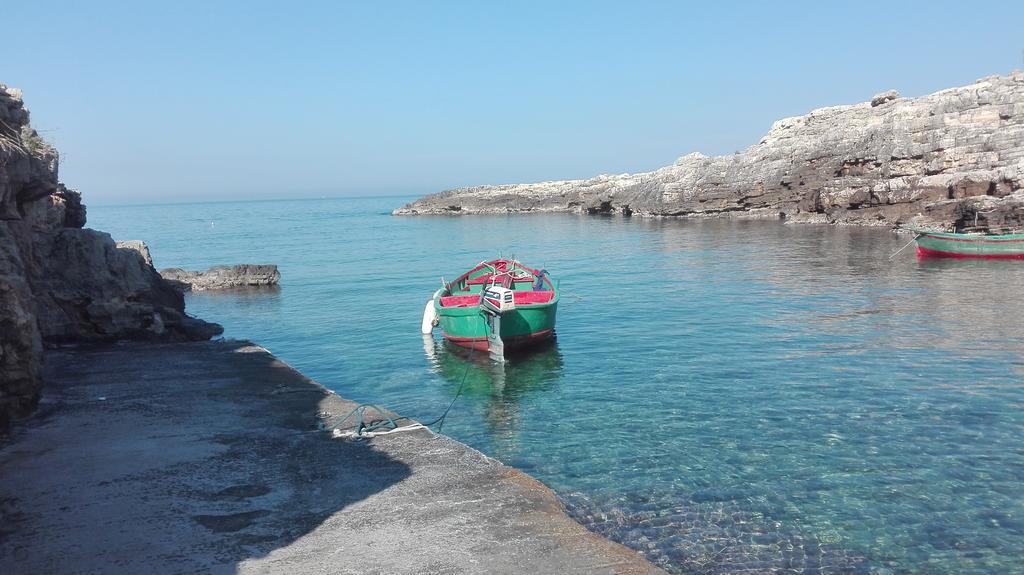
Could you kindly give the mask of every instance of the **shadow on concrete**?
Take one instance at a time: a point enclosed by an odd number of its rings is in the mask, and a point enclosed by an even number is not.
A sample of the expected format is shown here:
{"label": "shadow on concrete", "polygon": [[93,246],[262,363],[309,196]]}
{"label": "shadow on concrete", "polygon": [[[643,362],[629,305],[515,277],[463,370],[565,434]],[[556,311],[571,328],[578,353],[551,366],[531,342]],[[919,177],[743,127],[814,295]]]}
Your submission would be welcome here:
{"label": "shadow on concrete", "polygon": [[264,351],[247,342],[113,346],[58,351],[48,357],[46,398],[40,416],[26,422],[0,450],[0,507],[4,528],[0,532],[0,573],[120,572],[161,573],[203,571],[228,572],[241,570],[243,561],[264,557],[329,524],[338,512],[407,479],[411,468],[364,442],[334,440],[316,428],[318,413],[351,409],[355,405],[325,391]]}

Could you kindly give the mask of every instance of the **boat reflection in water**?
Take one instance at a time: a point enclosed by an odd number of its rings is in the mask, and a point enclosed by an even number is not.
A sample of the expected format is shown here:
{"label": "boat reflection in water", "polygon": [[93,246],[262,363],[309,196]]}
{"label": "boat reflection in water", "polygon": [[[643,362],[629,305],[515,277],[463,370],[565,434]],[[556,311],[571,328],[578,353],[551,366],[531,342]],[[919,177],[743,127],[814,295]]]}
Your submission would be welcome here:
{"label": "boat reflection in water", "polygon": [[[518,352],[506,351],[505,362],[493,362],[487,353],[459,347],[445,340],[436,340],[427,334],[423,339],[425,353],[434,371],[440,375],[452,397],[461,392],[459,402],[466,402],[474,412],[480,410],[490,439],[494,442],[495,456],[501,458],[504,450],[513,453],[515,440],[521,426],[521,410],[523,403],[529,401],[531,396],[551,389],[562,375],[563,361],[556,338]],[[457,404],[453,411],[460,410]]]}

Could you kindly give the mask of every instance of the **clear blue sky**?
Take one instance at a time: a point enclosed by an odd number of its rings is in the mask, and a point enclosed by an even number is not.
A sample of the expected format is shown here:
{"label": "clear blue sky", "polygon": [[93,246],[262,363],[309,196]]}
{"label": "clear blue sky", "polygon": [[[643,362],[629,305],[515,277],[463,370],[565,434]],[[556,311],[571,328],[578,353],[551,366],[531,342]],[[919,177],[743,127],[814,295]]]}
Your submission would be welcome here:
{"label": "clear blue sky", "polygon": [[572,178],[655,169],[689,152],[729,153],[757,142],[774,120],[823,106],[860,102],[887,88],[916,96],[1024,67],[1024,2],[697,2],[406,2],[52,2],[41,0],[3,3],[5,56],[0,67],[0,82],[23,89],[37,128],[63,151],[62,179],[95,203],[382,194],[423,194],[454,186]]}

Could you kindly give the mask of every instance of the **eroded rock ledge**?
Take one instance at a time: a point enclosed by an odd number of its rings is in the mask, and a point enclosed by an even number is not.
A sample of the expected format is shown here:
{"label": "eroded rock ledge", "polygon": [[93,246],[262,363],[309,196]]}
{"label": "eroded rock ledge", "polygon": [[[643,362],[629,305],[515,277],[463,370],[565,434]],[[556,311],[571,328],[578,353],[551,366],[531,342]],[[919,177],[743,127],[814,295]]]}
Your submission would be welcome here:
{"label": "eroded rock ledge", "polygon": [[38,402],[43,349],[46,344],[134,339],[165,341],[205,340],[221,332],[220,327],[185,315],[183,297],[158,275],[149,259],[131,245],[117,245],[108,234],[85,228],[86,210],[77,191],[66,188],[58,179],[58,153],[32,129],[19,91],[0,85],[0,433],[11,418],[27,415]]}
{"label": "eroded rock ledge", "polygon": [[818,109],[806,115],[777,121],[760,142],[735,155],[710,157],[695,153],[682,157],[672,165],[647,173],[598,176],[592,179],[459,188],[428,196],[394,211],[396,215],[431,214],[453,215],[540,212],[558,212],[652,216],[721,216],[755,218],[784,218],[790,221],[892,226],[907,223],[957,229],[1019,227],[1024,219],[1024,74],[1018,71],[1008,76],[995,76],[918,98],[901,98],[894,90],[876,95],[870,102]]}
{"label": "eroded rock ledge", "polygon": [[161,276],[180,292],[256,287],[276,286],[280,279],[280,274],[276,265],[258,264],[240,264],[228,266],[214,266],[205,271],[190,271],[177,268],[167,268],[160,271]]}

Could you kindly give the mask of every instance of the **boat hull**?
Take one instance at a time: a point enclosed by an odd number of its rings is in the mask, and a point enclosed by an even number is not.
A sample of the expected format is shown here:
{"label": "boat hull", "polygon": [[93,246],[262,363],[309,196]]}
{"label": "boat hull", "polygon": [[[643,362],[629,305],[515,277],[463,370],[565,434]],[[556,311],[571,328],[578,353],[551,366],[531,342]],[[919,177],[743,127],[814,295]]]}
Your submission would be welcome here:
{"label": "boat hull", "polygon": [[[433,299],[433,315],[441,329],[444,338],[456,345],[482,351],[490,351],[491,325],[484,307],[503,310],[500,315],[500,335],[502,346],[506,351],[529,346],[551,339],[554,335],[559,292],[557,284],[551,280],[546,271],[529,268],[514,260],[500,259],[482,262],[435,292]],[[504,302],[497,306],[492,295],[485,299],[490,286],[496,286],[493,291],[504,293]]]}
{"label": "boat hull", "polygon": [[[502,342],[506,351],[512,351],[527,348],[548,341],[554,337],[554,330],[552,329],[521,336],[502,337]],[[489,350],[489,343],[488,338],[464,338],[443,333],[445,339],[455,345],[469,349],[485,352]]]}
{"label": "boat hull", "polygon": [[[522,307],[502,315],[501,320],[501,338],[506,350],[518,349],[542,342],[554,336],[555,321],[557,310],[557,302],[538,306]],[[442,308],[437,308],[439,323],[444,338],[459,346],[484,351],[489,349],[488,338],[489,328],[485,314],[478,308]]]}
{"label": "boat hull", "polygon": [[997,236],[983,236],[967,234],[918,232],[917,243],[917,256],[923,258],[939,257],[944,258],[971,259],[1024,259],[1024,234],[1017,234]]}

